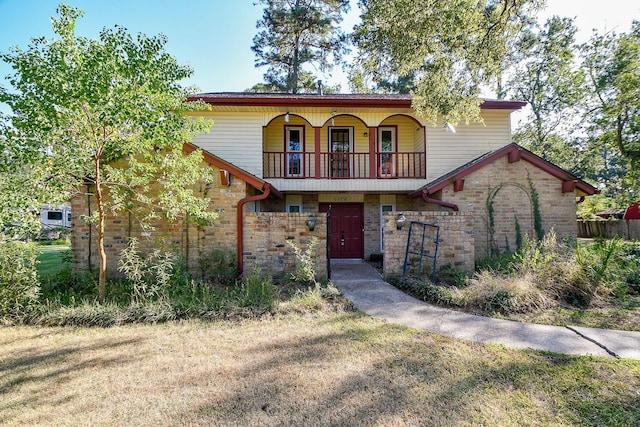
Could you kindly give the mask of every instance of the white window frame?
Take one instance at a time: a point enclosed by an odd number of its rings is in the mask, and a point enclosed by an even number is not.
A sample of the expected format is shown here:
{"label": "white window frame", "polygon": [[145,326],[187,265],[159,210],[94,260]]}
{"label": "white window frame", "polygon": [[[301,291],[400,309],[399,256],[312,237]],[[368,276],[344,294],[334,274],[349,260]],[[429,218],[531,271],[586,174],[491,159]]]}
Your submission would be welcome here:
{"label": "white window frame", "polygon": [[[286,198],[286,212],[288,213],[301,213],[303,212],[303,208],[302,197],[301,195],[287,195]],[[297,211],[293,212],[292,209]]]}
{"label": "white window frame", "polygon": [[[379,165],[379,176],[384,177],[396,176],[395,168],[396,166],[396,160],[395,156],[398,152],[397,141],[397,127],[385,127],[383,126],[378,128],[377,148],[379,157],[378,161]],[[382,151],[382,134],[387,131],[391,132],[391,141],[392,145],[390,151]],[[383,169],[383,156],[389,156],[390,161],[390,165],[388,169]],[[388,154],[382,154],[384,153],[390,153]]]}
{"label": "white window frame", "polygon": [[[380,206],[380,250],[383,254],[384,252],[384,223],[383,216],[385,212],[395,212],[396,210],[395,203],[381,203]],[[390,210],[385,210],[384,208],[386,207],[390,207]]]}
{"label": "white window frame", "polygon": [[[291,177],[302,177],[304,174],[304,165],[303,156],[305,145],[305,130],[304,126],[287,125],[285,128],[285,141],[286,163],[286,176]],[[299,131],[300,141],[300,145],[299,150],[291,150],[290,147],[291,136],[290,132],[293,130]],[[299,169],[299,173],[291,173],[290,164],[291,157],[298,155]]]}

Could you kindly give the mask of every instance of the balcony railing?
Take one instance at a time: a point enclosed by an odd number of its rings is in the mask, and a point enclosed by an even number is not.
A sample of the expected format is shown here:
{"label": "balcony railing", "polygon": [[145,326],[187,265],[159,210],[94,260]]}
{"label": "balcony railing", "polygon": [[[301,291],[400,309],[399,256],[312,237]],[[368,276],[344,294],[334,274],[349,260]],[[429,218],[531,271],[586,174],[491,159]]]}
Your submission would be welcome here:
{"label": "balcony railing", "polygon": [[263,178],[290,178],[341,179],[357,179],[424,178],[426,173],[425,158],[425,152],[378,152],[373,154],[367,153],[341,152],[323,152],[319,153],[299,152],[263,152]]}

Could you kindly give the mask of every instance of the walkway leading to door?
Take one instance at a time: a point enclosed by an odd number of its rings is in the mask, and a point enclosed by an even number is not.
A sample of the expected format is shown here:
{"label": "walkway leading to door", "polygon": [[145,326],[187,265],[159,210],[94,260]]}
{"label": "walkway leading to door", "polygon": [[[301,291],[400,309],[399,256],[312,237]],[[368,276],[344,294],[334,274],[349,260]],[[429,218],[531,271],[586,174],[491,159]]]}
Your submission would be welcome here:
{"label": "walkway leading to door", "polygon": [[640,332],[620,331],[578,327],[564,327],[522,323],[472,315],[431,305],[411,297],[384,281],[379,273],[367,263],[361,260],[331,260],[331,279],[342,291],[345,297],[351,300],[358,309],[372,316],[382,318],[394,323],[401,324],[452,337],[486,343],[497,343],[512,347],[532,349],[574,355],[610,356],[640,360]]}

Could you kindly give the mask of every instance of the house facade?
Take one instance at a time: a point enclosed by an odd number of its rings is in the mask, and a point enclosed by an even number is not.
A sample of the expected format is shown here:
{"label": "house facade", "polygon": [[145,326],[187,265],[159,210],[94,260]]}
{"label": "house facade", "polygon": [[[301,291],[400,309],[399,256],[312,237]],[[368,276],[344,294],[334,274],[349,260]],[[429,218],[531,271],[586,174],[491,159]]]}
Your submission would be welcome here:
{"label": "house facade", "polygon": [[[322,240],[318,258],[323,266],[326,259],[347,258],[367,259],[375,254],[384,254],[386,272],[398,271],[405,256],[408,227],[400,227],[396,219],[401,212],[411,221],[432,223],[441,226],[439,264],[449,263],[468,270],[473,268],[473,260],[497,250],[515,249],[518,232],[533,235],[536,217],[541,217],[544,230],[554,229],[561,236],[575,236],[577,231],[575,211],[580,198],[598,192],[595,188],[511,142],[511,113],[523,107],[523,102],[485,100],[481,107],[483,122],[457,126],[455,132],[443,123],[434,126],[416,115],[410,95],[310,95],[235,93],[206,93],[193,96],[191,100],[201,100],[211,105],[211,111],[199,113],[214,120],[211,133],[198,135],[185,150],[202,149],[215,174],[221,177],[209,194],[230,194],[230,187],[235,189],[235,196],[213,204],[212,208],[231,218],[215,225],[217,231],[201,231],[204,237],[191,237],[205,246],[207,240],[227,244],[237,253],[240,271],[252,265],[268,269],[274,266],[286,270],[291,264],[287,239],[304,245],[312,235]],[[180,228],[185,236],[191,232],[186,225]],[[81,212],[82,206],[73,205],[74,212]],[[307,225],[311,217],[318,227]],[[175,242],[184,242],[184,237],[176,236]]]}

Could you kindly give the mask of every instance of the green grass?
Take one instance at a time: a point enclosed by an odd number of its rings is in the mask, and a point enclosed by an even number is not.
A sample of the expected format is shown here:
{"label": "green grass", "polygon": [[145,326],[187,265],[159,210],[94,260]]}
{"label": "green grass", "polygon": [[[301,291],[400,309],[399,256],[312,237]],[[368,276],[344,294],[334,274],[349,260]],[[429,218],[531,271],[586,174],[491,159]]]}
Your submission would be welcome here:
{"label": "green grass", "polygon": [[67,245],[39,245],[39,251],[41,252],[38,258],[39,263],[37,267],[38,274],[42,277],[57,274],[65,267],[65,256],[70,255],[70,247]]}
{"label": "green grass", "polygon": [[473,343],[390,324],[354,312],[334,313],[319,312],[302,316],[289,315],[257,320],[213,322],[189,321],[107,328],[55,328],[7,327],[0,330],[0,419],[8,425],[69,426],[73,425],[166,426],[180,425],[271,426],[385,425],[490,426],[640,426],[640,361],[568,356]]}

